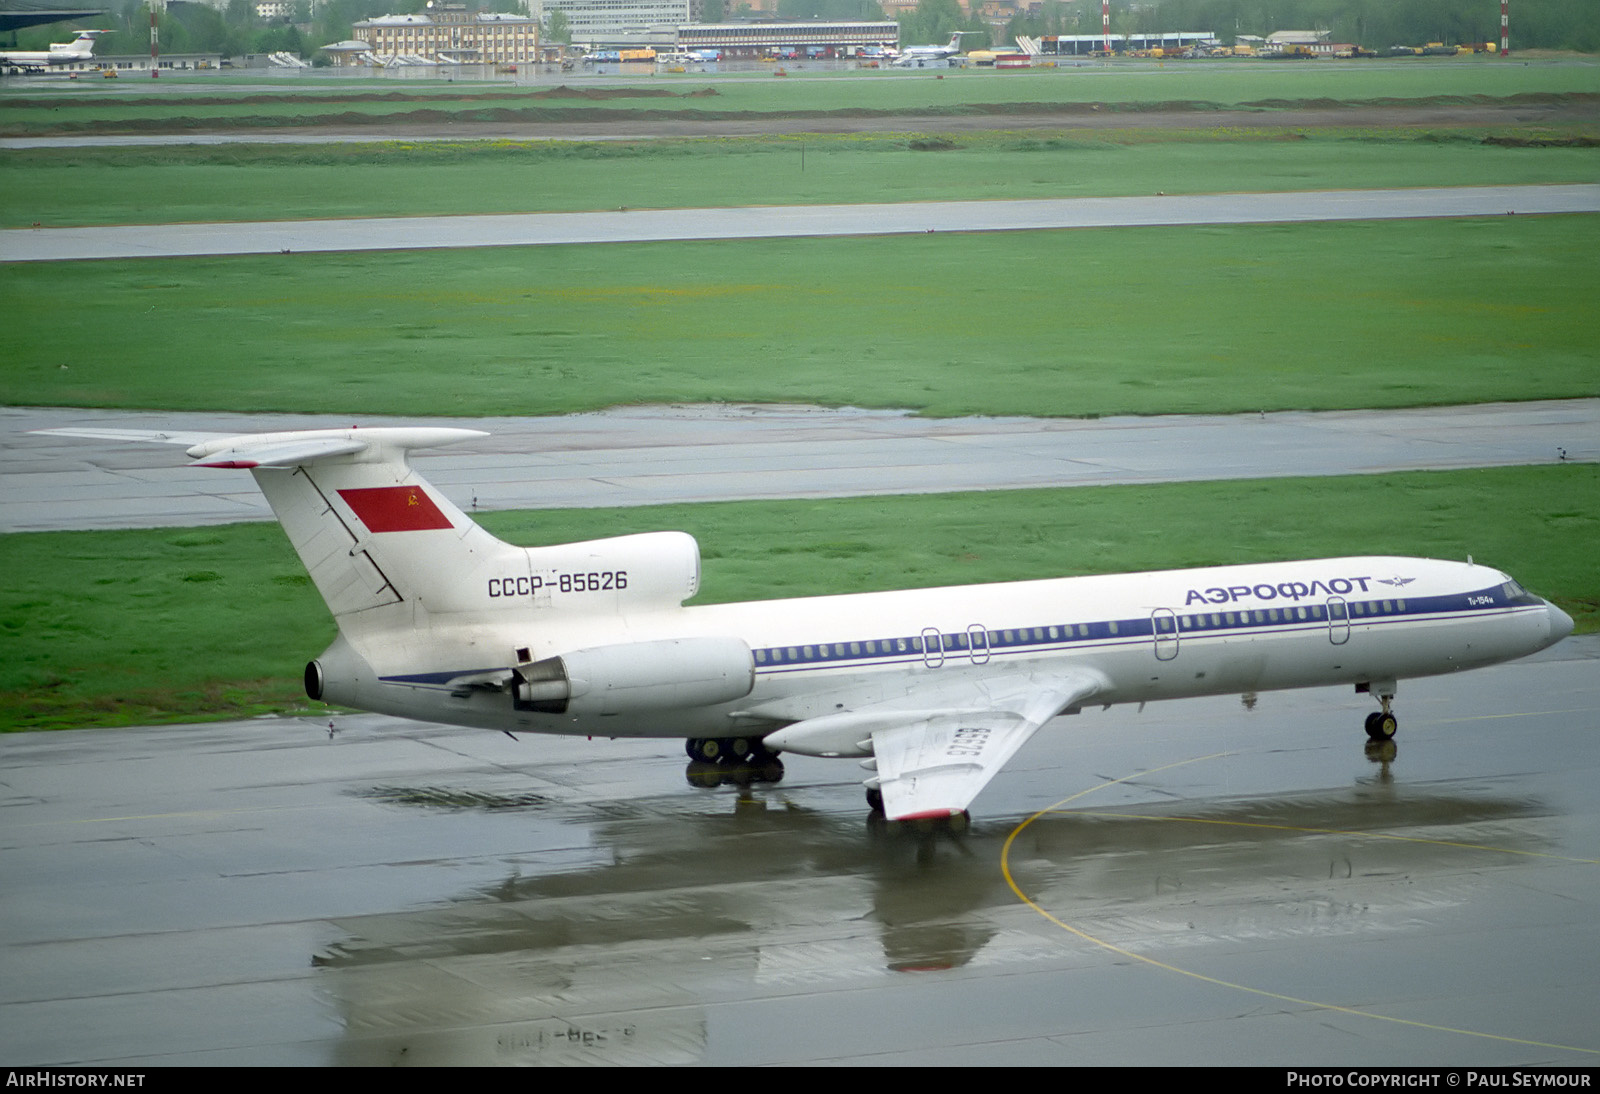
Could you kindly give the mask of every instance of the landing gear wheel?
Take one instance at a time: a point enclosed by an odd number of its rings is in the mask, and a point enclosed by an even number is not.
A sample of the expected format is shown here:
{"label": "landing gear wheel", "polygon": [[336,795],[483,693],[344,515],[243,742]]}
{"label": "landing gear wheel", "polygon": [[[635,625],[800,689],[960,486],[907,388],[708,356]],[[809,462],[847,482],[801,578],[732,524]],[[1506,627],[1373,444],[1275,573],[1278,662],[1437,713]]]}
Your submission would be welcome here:
{"label": "landing gear wheel", "polygon": [[875,787],[866,789],[866,799],[870,809],[876,814],[881,815],[884,813],[884,807],[882,794],[880,789]]}
{"label": "landing gear wheel", "polygon": [[693,758],[712,763],[718,762],[722,758],[724,751],[722,739],[712,738],[693,739],[694,751],[690,752]]}
{"label": "landing gear wheel", "polygon": [[1365,730],[1370,739],[1374,741],[1388,741],[1393,739],[1397,731],[1397,719],[1393,714],[1386,711],[1377,711],[1367,716],[1365,723]]}
{"label": "landing gear wheel", "polygon": [[749,760],[753,752],[752,742],[746,738],[731,738],[722,740],[726,757],[733,762],[744,762]]}

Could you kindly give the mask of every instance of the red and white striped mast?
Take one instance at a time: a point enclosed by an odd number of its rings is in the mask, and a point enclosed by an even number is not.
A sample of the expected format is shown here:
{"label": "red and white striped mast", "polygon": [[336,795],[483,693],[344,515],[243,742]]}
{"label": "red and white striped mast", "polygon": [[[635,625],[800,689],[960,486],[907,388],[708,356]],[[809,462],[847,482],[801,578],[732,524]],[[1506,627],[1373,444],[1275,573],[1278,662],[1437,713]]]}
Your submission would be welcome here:
{"label": "red and white striped mast", "polygon": [[[1111,53],[1111,49],[1109,25],[1109,0],[1102,0],[1103,51],[1109,56]],[[1502,0],[1502,4],[1506,1]]]}
{"label": "red and white striped mast", "polygon": [[155,0],[150,0],[150,41],[151,63],[151,75],[153,79],[158,78],[159,74],[158,61],[158,33]]}
{"label": "red and white striped mast", "polygon": [[1505,56],[1509,55],[1508,13],[1508,0],[1501,0],[1501,34],[1500,55]]}

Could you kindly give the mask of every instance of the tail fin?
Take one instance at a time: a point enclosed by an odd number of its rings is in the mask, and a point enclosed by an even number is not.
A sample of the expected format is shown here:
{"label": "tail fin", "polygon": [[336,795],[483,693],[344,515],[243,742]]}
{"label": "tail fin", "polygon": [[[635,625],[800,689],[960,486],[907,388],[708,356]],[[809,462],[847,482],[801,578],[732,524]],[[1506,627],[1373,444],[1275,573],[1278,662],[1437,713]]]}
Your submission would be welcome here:
{"label": "tail fin", "polygon": [[306,431],[234,437],[200,443],[187,450],[199,467],[249,468],[318,589],[341,626],[358,614],[411,600],[419,601],[432,613],[482,609],[481,570],[527,569],[526,552],[494,538],[438,493],[408,465],[410,449],[458,442],[487,434],[460,428],[380,428]]}
{"label": "tail fin", "polygon": [[343,632],[385,630],[389,646],[400,633],[425,630],[430,622],[457,622],[472,631],[508,618],[526,626],[532,613],[649,611],[676,608],[698,591],[700,570],[698,544],[686,533],[661,531],[527,549],[502,542],[478,525],[409,467],[410,450],[486,436],[480,431],[432,427],[351,428],[237,436],[128,429],[65,428],[37,431],[45,434],[185,445],[196,466],[249,469]]}

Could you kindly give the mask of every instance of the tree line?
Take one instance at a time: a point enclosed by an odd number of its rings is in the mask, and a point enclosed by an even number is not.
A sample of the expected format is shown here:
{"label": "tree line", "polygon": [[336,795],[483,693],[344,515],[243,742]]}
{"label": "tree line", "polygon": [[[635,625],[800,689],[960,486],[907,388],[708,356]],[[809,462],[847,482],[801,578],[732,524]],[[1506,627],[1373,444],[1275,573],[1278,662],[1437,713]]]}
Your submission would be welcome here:
{"label": "tree line", "polygon": [[[1112,32],[1122,34],[1208,29],[1225,42],[1244,34],[1264,36],[1279,30],[1329,30],[1331,40],[1378,48],[1397,44],[1418,45],[1435,41],[1451,44],[1499,42],[1500,0],[1111,0]],[[965,15],[956,0],[921,0],[917,7],[898,16],[904,44],[943,43],[957,29],[973,33],[962,41],[968,49],[1011,42],[1019,35],[1099,35],[1103,27],[1099,0],[1044,0],[1037,13],[1018,15],[999,34],[985,21]],[[1600,52],[1600,21],[1595,0],[1508,0],[1513,49],[1553,49]],[[780,0],[778,12],[782,19],[883,19],[883,12],[874,0]]]}
{"label": "tree line", "polygon": [[[1381,49],[1392,45],[1453,44],[1500,42],[1500,0],[1140,0],[1113,0],[1111,5],[1112,33],[1209,30],[1227,44],[1239,35],[1266,35],[1279,30],[1328,30],[1332,41]],[[1600,52],[1600,23],[1593,0],[1508,0],[1512,49],[1555,49]],[[1098,0],[1045,0],[1037,15],[1017,17],[1007,28],[1008,35],[1097,35],[1103,31]]]}
{"label": "tree line", "polygon": [[[1208,30],[1227,43],[1239,34],[1266,35],[1279,30],[1329,30],[1331,40],[1378,48],[1436,41],[1451,44],[1499,42],[1499,0],[1111,0],[1112,33]],[[157,18],[162,50],[175,53],[218,53],[226,57],[281,51],[307,56],[321,46],[350,38],[354,23],[380,15],[421,11],[427,0],[317,0],[298,0],[291,16],[267,20],[255,15],[254,0],[230,0],[222,10],[197,2],[173,4]],[[1037,12],[1016,16],[1001,33],[982,19],[966,14],[957,0],[922,0],[898,16],[903,44],[943,43],[958,29],[967,50],[1007,44],[1020,35],[1099,35],[1102,28],[1099,0],[1044,0]],[[1600,52],[1600,21],[1594,0],[1509,0],[1512,47]],[[776,15],[783,20],[881,21],[885,15],[876,0],[779,0]],[[99,51],[138,54],[148,45],[149,8],[145,0],[122,0],[94,23],[118,31]],[[42,49],[65,33],[57,26],[19,32],[18,49]],[[714,0],[707,5],[708,21],[747,16],[747,4]],[[523,10],[522,0],[507,0],[503,8]]]}

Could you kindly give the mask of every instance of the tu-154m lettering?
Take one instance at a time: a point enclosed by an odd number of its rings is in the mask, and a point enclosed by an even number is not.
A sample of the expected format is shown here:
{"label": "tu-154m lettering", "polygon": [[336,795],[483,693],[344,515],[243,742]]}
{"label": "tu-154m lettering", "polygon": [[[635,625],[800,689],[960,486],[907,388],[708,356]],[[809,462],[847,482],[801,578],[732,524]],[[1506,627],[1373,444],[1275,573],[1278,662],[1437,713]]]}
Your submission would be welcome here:
{"label": "tu-154m lettering", "polygon": [[959,814],[1037,729],[1084,706],[1343,684],[1372,693],[1380,707],[1367,717],[1366,732],[1380,741],[1394,735],[1396,681],[1495,664],[1541,650],[1571,633],[1572,619],[1501,572],[1483,565],[1401,557],[1358,557],[686,607],[700,586],[699,546],[684,532],[656,532],[548,547],[513,547],[482,529],[409,467],[408,452],[485,435],[463,429],[385,427],[221,437],[56,429],[50,433],[183,442],[199,467],[250,469],[338,624],[339,636],[304,672],[311,698],[404,717],[513,731],[617,737],[685,738],[691,757],[741,760],[787,752],[862,760],[869,802],[893,820]]}

